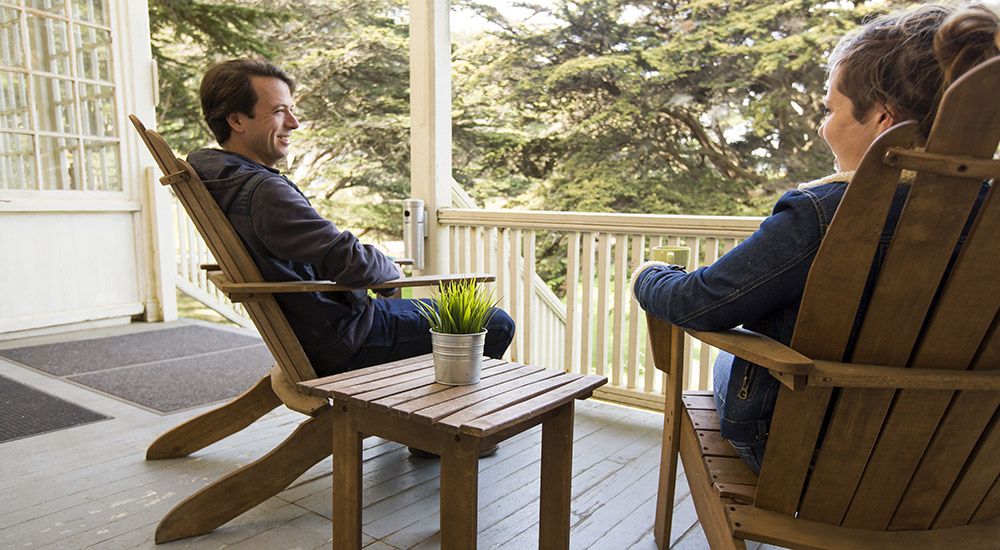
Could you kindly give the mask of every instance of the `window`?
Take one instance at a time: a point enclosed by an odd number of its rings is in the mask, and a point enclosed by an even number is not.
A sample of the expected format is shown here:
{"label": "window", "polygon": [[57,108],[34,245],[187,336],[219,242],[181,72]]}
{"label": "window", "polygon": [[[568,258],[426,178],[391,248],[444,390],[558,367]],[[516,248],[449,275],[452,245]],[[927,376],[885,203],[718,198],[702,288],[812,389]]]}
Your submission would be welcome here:
{"label": "window", "polygon": [[0,189],[121,191],[122,187],[116,93],[112,73],[112,41],[107,0],[0,0]]}

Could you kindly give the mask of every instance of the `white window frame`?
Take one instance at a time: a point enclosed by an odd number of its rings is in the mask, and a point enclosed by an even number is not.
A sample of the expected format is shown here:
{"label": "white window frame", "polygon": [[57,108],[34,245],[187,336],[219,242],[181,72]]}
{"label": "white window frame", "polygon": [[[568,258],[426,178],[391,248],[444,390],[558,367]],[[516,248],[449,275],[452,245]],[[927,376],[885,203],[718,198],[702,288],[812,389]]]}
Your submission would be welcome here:
{"label": "white window frame", "polygon": [[[57,14],[27,6],[25,0],[0,0],[0,6],[14,9],[19,12],[20,37],[26,67],[3,67],[3,70],[27,75],[27,97],[30,129],[21,130],[2,130],[6,133],[32,136],[34,148],[35,189],[0,189],[0,212],[51,212],[55,211],[76,212],[138,212],[141,208],[140,178],[136,177],[141,172],[141,167],[128,146],[129,124],[127,117],[129,106],[126,98],[143,92],[129,89],[136,86],[125,81],[125,68],[132,63],[134,38],[128,31],[128,13],[120,0],[107,0],[107,25],[78,20],[73,13],[72,0],[65,0],[69,11]],[[83,142],[102,142],[115,143],[118,157],[116,168],[121,190],[94,190],[86,172],[80,174],[81,189],[51,189],[43,180],[41,146],[39,137],[67,138],[76,141],[75,156],[85,163]],[[51,17],[67,24],[70,76],[34,70],[31,64],[31,44],[26,14]],[[34,91],[34,76],[74,81],[75,121],[78,133],[66,133],[43,131],[39,128],[37,99]],[[110,82],[81,78],[77,64],[74,25],[80,25],[110,32]],[[111,86],[114,90],[115,126],[117,135],[113,137],[83,136],[83,106],[80,100],[80,86],[93,85]]]}

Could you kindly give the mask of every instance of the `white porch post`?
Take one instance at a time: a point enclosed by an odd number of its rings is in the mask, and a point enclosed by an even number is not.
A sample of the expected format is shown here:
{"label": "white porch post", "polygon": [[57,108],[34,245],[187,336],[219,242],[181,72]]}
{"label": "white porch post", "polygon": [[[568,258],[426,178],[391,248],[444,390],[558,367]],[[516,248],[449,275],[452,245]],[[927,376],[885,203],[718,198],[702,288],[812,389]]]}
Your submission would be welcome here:
{"label": "white porch post", "polygon": [[437,209],[451,206],[451,94],[450,61],[451,42],[450,31],[450,0],[410,0],[410,58],[411,148],[411,196],[425,201],[428,236],[425,248],[425,275],[448,272],[449,244],[447,229],[437,224]]}
{"label": "white porch post", "polygon": [[[176,286],[176,261],[173,237],[174,227],[169,191],[158,180],[159,171],[130,124],[126,121],[121,129],[128,177],[132,180],[131,191],[142,204],[142,209],[135,217],[137,270],[144,307],[144,320],[148,322],[177,320]],[[120,37],[122,67],[126,67],[130,85],[123,85],[120,89],[126,113],[134,113],[151,128],[156,128],[155,109],[158,98],[156,69],[151,50],[147,1],[119,0],[122,33]]]}

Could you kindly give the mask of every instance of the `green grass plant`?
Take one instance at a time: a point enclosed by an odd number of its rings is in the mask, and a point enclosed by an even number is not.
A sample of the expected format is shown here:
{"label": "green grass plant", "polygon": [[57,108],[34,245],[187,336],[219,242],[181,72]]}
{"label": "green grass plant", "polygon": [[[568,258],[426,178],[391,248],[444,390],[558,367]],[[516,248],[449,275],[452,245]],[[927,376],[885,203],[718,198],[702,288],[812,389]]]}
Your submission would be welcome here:
{"label": "green grass plant", "polygon": [[420,313],[428,320],[431,330],[438,333],[453,334],[472,334],[482,332],[495,312],[494,308],[499,301],[495,296],[495,292],[474,279],[440,285],[436,295],[430,299],[430,303],[419,301]]}

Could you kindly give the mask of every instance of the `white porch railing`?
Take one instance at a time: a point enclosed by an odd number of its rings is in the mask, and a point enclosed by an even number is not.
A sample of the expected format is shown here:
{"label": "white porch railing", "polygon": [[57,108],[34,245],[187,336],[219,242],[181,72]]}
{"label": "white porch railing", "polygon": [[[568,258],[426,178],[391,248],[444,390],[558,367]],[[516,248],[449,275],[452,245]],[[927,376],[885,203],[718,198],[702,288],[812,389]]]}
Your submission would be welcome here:
{"label": "white porch railing", "polygon": [[242,304],[233,303],[208,280],[206,273],[200,266],[206,263],[215,263],[214,258],[192,221],[174,194],[172,189],[168,188],[170,192],[174,227],[174,235],[176,266],[176,288],[235,323],[246,328],[252,328],[253,324]]}
{"label": "white porch railing", "polygon": [[[633,270],[649,256],[650,247],[663,244],[691,246],[693,267],[708,265],[759,227],[762,217],[690,216],[581,213],[468,209],[445,209],[438,212],[438,222],[450,228],[452,248],[450,271],[484,271],[497,274],[496,288],[502,304],[519,325],[510,353],[513,360],[569,371],[607,375],[610,383],[599,390],[602,398],[648,408],[662,408],[663,375],[653,368],[647,342],[645,317],[627,286]],[[565,248],[565,301],[560,300],[543,284],[539,284],[536,274],[538,236],[540,232],[558,239]],[[715,351],[689,339],[685,389],[709,389]]]}
{"label": "white porch railing", "polygon": [[[653,368],[647,342],[645,316],[631,295],[628,284],[632,271],[649,256],[649,248],[663,244],[691,246],[694,267],[710,264],[757,228],[762,218],[742,217],[579,213],[464,208],[439,210],[438,222],[449,227],[451,242],[450,272],[495,272],[497,292],[502,306],[515,319],[518,329],[509,354],[513,360],[566,371],[595,373],[608,376],[610,383],[599,390],[601,398],[647,408],[662,408],[663,376]],[[232,303],[209,282],[199,265],[214,262],[209,250],[179,203],[173,199],[178,289],[243,327],[253,326],[241,305]],[[565,250],[565,299],[560,299],[537,274],[539,234],[550,243],[556,239]],[[715,351],[689,339],[685,389],[709,389]],[[471,202],[463,192],[454,198],[458,204]]]}

